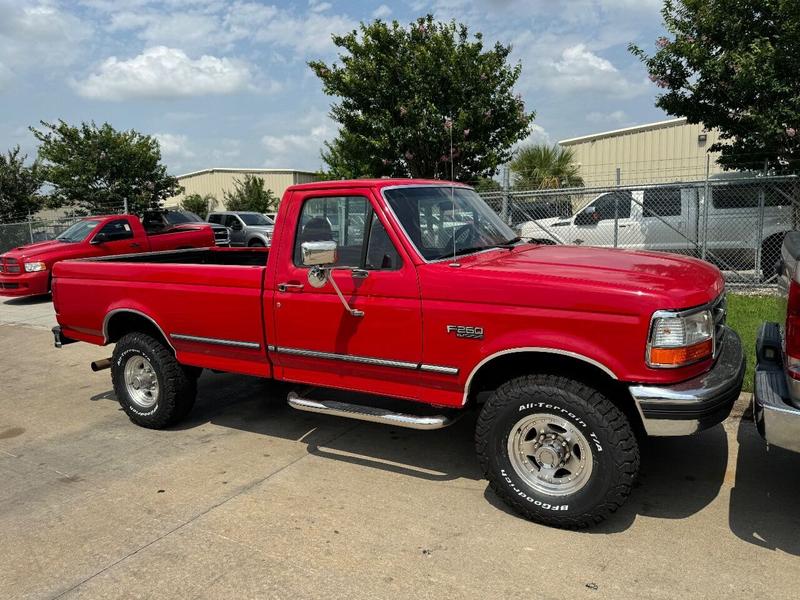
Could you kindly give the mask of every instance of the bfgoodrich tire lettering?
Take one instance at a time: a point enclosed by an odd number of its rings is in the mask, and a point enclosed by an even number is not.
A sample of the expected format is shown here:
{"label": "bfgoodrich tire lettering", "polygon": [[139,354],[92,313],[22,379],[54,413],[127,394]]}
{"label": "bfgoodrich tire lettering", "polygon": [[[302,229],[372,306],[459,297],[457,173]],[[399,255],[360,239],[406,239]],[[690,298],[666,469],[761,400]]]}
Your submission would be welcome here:
{"label": "bfgoodrich tire lettering", "polygon": [[[629,494],[639,466],[639,452],[635,437],[625,416],[603,395],[589,386],[562,376],[539,374],[516,378],[504,384],[493,393],[482,409],[476,428],[476,448],[483,471],[495,493],[518,513],[531,520],[557,527],[579,529],[602,521],[621,506]],[[532,439],[521,441],[523,450],[512,459],[509,449],[518,448],[513,439],[530,426]]]}
{"label": "bfgoodrich tire lettering", "polygon": [[[196,395],[196,378],[178,363],[171,351],[162,343],[151,336],[141,333],[131,333],[124,336],[117,342],[112,357],[112,382],[116,396],[125,412],[134,423],[147,428],[159,429],[173,425],[186,416],[193,406]],[[138,391],[142,386],[156,391],[145,398]],[[144,373],[141,378],[134,377],[135,372]]]}

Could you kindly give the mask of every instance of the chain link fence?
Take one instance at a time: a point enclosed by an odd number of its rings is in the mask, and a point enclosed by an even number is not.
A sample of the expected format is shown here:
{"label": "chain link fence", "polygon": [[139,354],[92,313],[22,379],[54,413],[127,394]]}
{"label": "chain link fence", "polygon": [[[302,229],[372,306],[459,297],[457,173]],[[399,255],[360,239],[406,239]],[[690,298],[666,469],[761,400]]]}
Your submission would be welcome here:
{"label": "chain link fence", "polygon": [[[0,224],[0,254],[19,246],[46,241],[54,239],[75,223],[90,215],[85,211],[64,209],[41,211],[36,215],[29,215],[15,219],[16,222]],[[126,211],[124,205],[113,204],[97,212],[105,215],[114,214],[121,214]]]}
{"label": "chain link fence", "polygon": [[483,197],[520,236],[546,244],[568,244],[670,252],[702,258],[718,266],[723,272],[729,286],[751,288],[775,285],[775,267],[779,260],[782,241],[787,232],[798,229],[800,218],[800,180],[797,176],[773,177],[736,173],[714,174],[699,181],[536,190],[512,189],[482,193]]}

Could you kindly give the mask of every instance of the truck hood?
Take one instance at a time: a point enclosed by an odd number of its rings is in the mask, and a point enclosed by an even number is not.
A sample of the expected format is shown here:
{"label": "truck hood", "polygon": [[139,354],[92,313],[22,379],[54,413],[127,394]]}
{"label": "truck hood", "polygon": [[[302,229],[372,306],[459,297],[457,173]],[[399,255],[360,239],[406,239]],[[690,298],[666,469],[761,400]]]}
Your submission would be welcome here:
{"label": "truck hood", "polygon": [[74,243],[62,242],[55,240],[50,240],[16,247],[3,254],[2,256],[19,260],[34,258],[45,259],[52,256],[57,256],[61,258],[67,257],[73,254],[86,253],[82,243]]}
{"label": "truck hood", "polygon": [[663,309],[681,309],[708,303],[724,291],[724,279],[717,268],[701,260],[668,253],[635,251],[564,245],[521,245],[512,250],[499,250],[482,253],[462,262],[462,268],[475,274],[490,275],[514,288],[530,285],[542,285],[546,288],[555,285],[569,285],[578,293],[602,292],[609,297],[626,297],[639,301],[649,296]]}

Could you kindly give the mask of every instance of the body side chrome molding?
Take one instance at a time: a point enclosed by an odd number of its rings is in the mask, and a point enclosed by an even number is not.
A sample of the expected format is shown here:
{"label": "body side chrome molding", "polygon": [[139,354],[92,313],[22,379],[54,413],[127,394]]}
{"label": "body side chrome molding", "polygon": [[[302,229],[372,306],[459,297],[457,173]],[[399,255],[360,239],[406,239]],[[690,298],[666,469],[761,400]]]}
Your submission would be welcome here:
{"label": "body side chrome molding", "polygon": [[151,322],[158,330],[171,349],[175,352],[175,347],[171,344],[170,339],[156,321],[148,315],[136,309],[128,308],[116,308],[105,315],[102,327],[102,332],[105,344],[109,344],[108,333],[108,324],[113,316],[120,313],[130,313],[144,318]]}
{"label": "body side chrome molding", "polygon": [[536,353],[553,354],[565,356],[577,359],[594,366],[600,369],[615,380],[619,379],[613,371],[601,363],[584,355],[560,349],[544,347],[518,347],[497,352],[488,356],[483,359],[473,368],[468,377],[465,384],[462,406],[466,405],[472,381],[477,372],[487,363],[494,359],[507,354],[524,353]]}
{"label": "body side chrome molding", "polygon": [[458,375],[459,368],[445,366],[415,363],[415,362],[400,361],[355,355],[333,353],[311,350],[273,346],[268,346],[269,350],[279,353],[312,358],[317,358],[347,362],[412,370],[420,370],[428,372],[452,375]]}
{"label": "body side chrome molding", "polygon": [[261,348],[260,343],[207,337],[172,333],[170,337],[177,340],[201,343],[224,346],[257,350]]}

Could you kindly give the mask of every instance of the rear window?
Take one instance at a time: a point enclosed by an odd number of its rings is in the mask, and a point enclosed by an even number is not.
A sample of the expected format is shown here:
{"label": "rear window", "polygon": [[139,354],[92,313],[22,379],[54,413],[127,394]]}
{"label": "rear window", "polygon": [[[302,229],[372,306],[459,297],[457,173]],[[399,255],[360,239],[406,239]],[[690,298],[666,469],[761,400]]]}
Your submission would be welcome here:
{"label": "rear window", "polygon": [[758,208],[760,193],[764,192],[764,204],[768,207],[791,205],[792,183],[779,183],[763,185],[757,182],[750,183],[714,185],[712,189],[712,203],[714,208],[722,209]]}
{"label": "rear window", "polygon": [[222,215],[217,214],[213,214],[208,217],[208,221],[211,223],[222,224]]}

